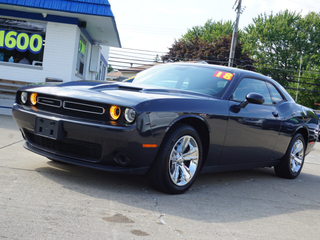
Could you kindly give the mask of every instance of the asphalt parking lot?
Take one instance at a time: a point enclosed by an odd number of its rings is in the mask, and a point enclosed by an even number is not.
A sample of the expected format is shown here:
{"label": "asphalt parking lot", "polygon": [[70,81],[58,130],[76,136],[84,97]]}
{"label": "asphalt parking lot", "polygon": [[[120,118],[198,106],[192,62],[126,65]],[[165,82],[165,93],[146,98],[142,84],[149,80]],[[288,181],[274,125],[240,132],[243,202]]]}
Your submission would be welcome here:
{"label": "asphalt parking lot", "polygon": [[182,195],[168,195],[154,191],[143,176],[113,174],[71,165],[54,162],[25,150],[22,145],[23,140],[11,116],[0,115],[0,239],[7,239],[320,239],[320,142],[317,143],[315,148],[306,158],[302,173],[297,179],[287,180],[276,177],[273,170],[268,168],[200,175],[191,189]]}

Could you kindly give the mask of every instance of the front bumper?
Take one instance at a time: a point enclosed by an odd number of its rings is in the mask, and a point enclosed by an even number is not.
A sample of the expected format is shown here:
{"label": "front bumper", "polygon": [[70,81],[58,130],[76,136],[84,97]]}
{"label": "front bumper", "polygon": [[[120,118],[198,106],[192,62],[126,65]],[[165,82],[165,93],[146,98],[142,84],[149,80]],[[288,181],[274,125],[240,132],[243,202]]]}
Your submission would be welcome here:
{"label": "front bumper", "polygon": [[77,160],[75,159],[62,156],[54,154],[51,153],[32,146],[28,141],[25,141],[23,145],[25,148],[35,153],[46,157],[50,159],[58,161],[72,164],[85,167],[102,170],[110,172],[113,172],[127,174],[146,174],[149,169],[149,167],[135,167],[137,168],[124,167],[110,166],[93,163],[82,161]]}
{"label": "front bumper", "polygon": [[[34,108],[19,105],[15,103],[13,106],[13,110],[12,114],[15,121],[22,133],[26,141],[24,145],[25,148],[36,153],[55,160],[92,168],[100,169],[113,172],[132,173],[143,174],[147,172],[149,167],[155,158],[160,144],[159,139],[153,137],[149,128],[140,124],[135,124],[131,126],[114,126],[110,124],[92,121],[85,119],[66,117],[66,116],[40,111]],[[56,121],[60,123],[65,136],[58,140],[40,136],[34,132],[36,120],[39,117]],[[143,148],[143,144],[157,144],[157,148]],[[145,119],[147,116],[141,116]]]}

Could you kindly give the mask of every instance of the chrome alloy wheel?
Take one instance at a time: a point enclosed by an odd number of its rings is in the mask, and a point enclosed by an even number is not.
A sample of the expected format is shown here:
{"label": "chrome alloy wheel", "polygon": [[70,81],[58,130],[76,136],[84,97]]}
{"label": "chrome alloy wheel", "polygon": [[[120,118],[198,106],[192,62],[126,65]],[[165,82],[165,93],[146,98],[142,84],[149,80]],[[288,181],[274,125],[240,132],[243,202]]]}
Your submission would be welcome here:
{"label": "chrome alloy wheel", "polygon": [[304,146],[303,142],[299,139],[297,139],[294,143],[291,150],[290,157],[290,168],[292,173],[296,173],[299,172],[302,166],[304,157]]}
{"label": "chrome alloy wheel", "polygon": [[192,180],[195,173],[197,169],[199,160],[199,148],[197,143],[195,139],[189,135],[185,135],[178,140],[175,144],[170,154],[169,163],[169,174],[172,181],[176,186],[183,186]]}

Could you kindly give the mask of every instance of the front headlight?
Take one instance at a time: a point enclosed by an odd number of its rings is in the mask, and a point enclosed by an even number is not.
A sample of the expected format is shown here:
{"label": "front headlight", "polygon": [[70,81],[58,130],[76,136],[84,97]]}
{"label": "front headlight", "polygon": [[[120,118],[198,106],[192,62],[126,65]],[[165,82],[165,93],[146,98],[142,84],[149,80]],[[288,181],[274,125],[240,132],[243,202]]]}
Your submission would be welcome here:
{"label": "front headlight", "polygon": [[36,105],[37,101],[37,93],[32,93],[30,97],[30,101],[32,105]]}
{"label": "front headlight", "polygon": [[131,123],[135,120],[136,116],[136,112],[135,110],[130,108],[126,108],[125,113],[125,118],[128,123]]}
{"label": "front headlight", "polygon": [[114,105],[110,107],[109,113],[112,120],[118,120],[120,116],[121,112],[121,110],[119,106]]}
{"label": "front headlight", "polygon": [[26,104],[26,103],[28,99],[28,93],[26,92],[22,92],[20,98],[22,103],[25,104]]}

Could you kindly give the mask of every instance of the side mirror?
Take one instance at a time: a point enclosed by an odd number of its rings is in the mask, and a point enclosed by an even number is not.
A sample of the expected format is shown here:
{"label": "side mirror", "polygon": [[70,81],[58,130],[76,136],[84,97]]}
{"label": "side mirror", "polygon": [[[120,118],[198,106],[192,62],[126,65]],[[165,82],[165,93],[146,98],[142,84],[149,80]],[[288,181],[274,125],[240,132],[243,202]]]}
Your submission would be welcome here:
{"label": "side mirror", "polygon": [[239,105],[241,109],[246,107],[248,103],[258,104],[262,104],[264,103],[264,99],[262,95],[257,93],[252,92],[246,95],[246,100]]}

